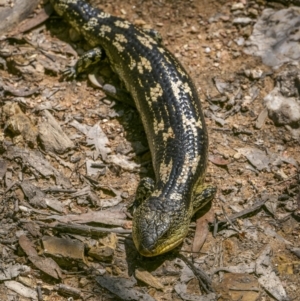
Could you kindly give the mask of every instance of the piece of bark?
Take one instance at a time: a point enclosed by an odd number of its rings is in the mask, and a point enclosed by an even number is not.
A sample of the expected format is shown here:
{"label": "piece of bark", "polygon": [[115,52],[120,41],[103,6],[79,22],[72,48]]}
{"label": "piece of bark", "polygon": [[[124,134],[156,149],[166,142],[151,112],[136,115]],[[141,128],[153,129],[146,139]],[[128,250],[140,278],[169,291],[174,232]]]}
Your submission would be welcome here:
{"label": "piece of bark", "polygon": [[59,124],[49,111],[44,110],[42,114],[42,119],[38,126],[39,132],[39,137],[44,150],[47,152],[52,152],[62,154],[73,148],[74,148],[74,144],[65,133],[64,133]]}
{"label": "piece of bark", "polygon": [[155,288],[159,290],[163,290],[164,288],[164,287],[157,278],[152,275],[152,274],[145,270],[140,268],[137,268],[135,271],[135,277],[139,280],[145,283],[150,286]]}
{"label": "piece of bark", "polygon": [[16,281],[6,281],[5,284],[6,287],[11,290],[15,292],[19,295],[23,297],[28,298],[35,301],[35,300],[37,301],[37,292],[34,290]]}
{"label": "piece of bark", "polygon": [[29,238],[22,234],[19,238],[19,243],[22,249],[28,257],[28,258],[35,267],[42,271],[46,274],[56,279],[58,279],[62,278],[62,276],[60,268],[53,259],[49,258],[40,257],[35,249],[33,244],[29,239]]}
{"label": "piece of bark", "polygon": [[105,246],[96,246],[98,247],[93,247],[88,251],[88,255],[96,259],[101,262],[111,262],[113,258],[114,252],[114,251],[111,247]]}
{"label": "piece of bark", "polygon": [[108,290],[112,293],[119,297],[121,300],[128,301],[154,301],[156,300],[149,295],[149,294],[141,292],[135,289],[133,289],[133,287],[136,283],[136,281],[119,277],[113,277],[106,275],[98,277],[97,276],[96,280],[100,285]]}
{"label": "piece of bark", "polygon": [[42,241],[44,249],[44,253],[52,256],[58,258],[64,258],[68,261],[73,260],[85,261],[84,254],[84,244],[80,241],[62,238],[53,237],[47,236],[42,237]]}
{"label": "piece of bark", "polygon": [[214,211],[211,209],[205,214],[196,220],[196,229],[192,248],[193,256],[194,257],[198,256],[198,253],[201,249],[204,243],[209,232],[209,223],[213,223],[214,219]]}
{"label": "piece of bark", "polygon": [[20,185],[23,191],[23,192],[28,199],[30,204],[31,205],[36,208],[46,208],[47,206],[45,200],[46,195],[40,189],[34,185],[29,181],[23,181]]}
{"label": "piece of bark", "polygon": [[3,156],[11,160],[17,159],[21,159],[23,164],[31,167],[33,171],[36,171],[46,178],[49,178],[50,176],[54,176],[56,180],[56,184],[61,185],[66,188],[70,188],[72,186],[69,179],[64,176],[64,175],[52,166],[49,161],[46,160],[40,152],[32,150],[24,149],[19,148],[15,146],[9,146]]}
{"label": "piece of bark", "polygon": [[37,6],[39,2],[39,0],[16,0],[14,1],[14,5],[12,8],[11,6],[5,7],[0,7],[0,19],[2,20],[0,23],[0,36],[4,35],[7,33],[23,20],[29,16],[34,10]]}
{"label": "piece of bark", "polygon": [[34,147],[36,144],[38,132],[37,128],[35,126],[27,116],[23,112],[17,103],[6,103],[3,108],[3,114],[2,118],[6,119],[5,129],[10,131],[14,136],[21,135],[26,142],[30,147]]}

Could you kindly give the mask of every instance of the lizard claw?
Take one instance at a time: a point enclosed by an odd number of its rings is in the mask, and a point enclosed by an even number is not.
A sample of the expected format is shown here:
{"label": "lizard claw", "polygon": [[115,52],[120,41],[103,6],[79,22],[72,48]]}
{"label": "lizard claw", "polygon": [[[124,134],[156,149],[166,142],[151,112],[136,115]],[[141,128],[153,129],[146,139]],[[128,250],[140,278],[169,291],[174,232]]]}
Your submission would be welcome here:
{"label": "lizard claw", "polygon": [[63,78],[70,79],[75,79],[77,77],[77,73],[75,68],[74,66],[70,66],[68,67],[62,71]]}

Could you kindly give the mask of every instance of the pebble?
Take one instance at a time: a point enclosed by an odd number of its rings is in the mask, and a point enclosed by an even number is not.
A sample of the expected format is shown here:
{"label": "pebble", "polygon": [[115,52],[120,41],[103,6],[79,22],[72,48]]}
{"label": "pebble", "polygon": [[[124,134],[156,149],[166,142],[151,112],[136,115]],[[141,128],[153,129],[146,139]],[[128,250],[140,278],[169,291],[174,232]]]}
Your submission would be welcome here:
{"label": "pebble", "polygon": [[238,46],[243,46],[245,42],[245,39],[243,37],[239,37],[234,40]]}
{"label": "pebble", "polygon": [[249,8],[248,10],[248,14],[251,16],[256,17],[258,16],[258,10],[253,8]]}
{"label": "pebble", "polygon": [[216,42],[215,45],[214,45],[217,50],[218,50],[222,49],[222,45],[223,46],[220,42]]}
{"label": "pebble", "polygon": [[226,15],[224,15],[220,17],[221,20],[225,22],[226,22],[230,20],[230,16]]}
{"label": "pebble", "polygon": [[244,4],[242,3],[235,3],[231,6],[231,10],[233,11],[238,10],[243,10],[244,8]]}
{"label": "pebble", "polygon": [[236,58],[240,56],[241,54],[241,52],[237,51],[233,51],[232,54],[234,58]]}
{"label": "pebble", "polygon": [[237,17],[239,18],[235,18],[233,21],[233,24],[237,24],[246,25],[252,22],[252,19],[248,17]]}
{"label": "pebble", "polygon": [[247,77],[253,79],[257,79],[261,78],[262,74],[263,76],[263,71],[260,69],[246,69],[244,72]]}
{"label": "pebble", "polygon": [[190,32],[193,33],[197,33],[198,31],[195,26],[191,26]]}
{"label": "pebble", "polygon": [[234,154],[233,158],[237,160],[241,158],[242,154],[238,152]]}
{"label": "pebble", "polygon": [[252,70],[251,71],[251,77],[254,79],[258,79],[262,77],[263,73],[263,71],[259,69],[255,70],[256,69]]}

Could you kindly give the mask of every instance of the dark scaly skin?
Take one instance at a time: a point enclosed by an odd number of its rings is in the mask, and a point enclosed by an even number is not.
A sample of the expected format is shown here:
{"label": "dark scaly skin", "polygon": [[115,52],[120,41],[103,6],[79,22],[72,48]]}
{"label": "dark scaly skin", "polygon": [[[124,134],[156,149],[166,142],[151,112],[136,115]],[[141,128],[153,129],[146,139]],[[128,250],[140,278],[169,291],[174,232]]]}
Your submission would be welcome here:
{"label": "dark scaly skin", "polygon": [[153,192],[136,210],[133,220],[133,240],[139,252],[145,256],[154,256],[167,252],[181,243],[187,234],[190,221],[194,213],[213,198],[216,188],[203,186],[203,182],[207,163],[208,137],[199,99],[195,89],[188,75],[181,65],[169,51],[164,48],[155,34],[141,30],[130,23],[120,18],[112,16],[98,9],[93,8],[85,2],[76,0],[51,0],[55,10],[81,34],[95,48],[78,61],[72,72],[76,75],[85,70],[88,65],[94,64],[103,58],[103,49],[112,67],[124,83],[127,90],[131,95],[141,116],[151,152],[156,179]]}

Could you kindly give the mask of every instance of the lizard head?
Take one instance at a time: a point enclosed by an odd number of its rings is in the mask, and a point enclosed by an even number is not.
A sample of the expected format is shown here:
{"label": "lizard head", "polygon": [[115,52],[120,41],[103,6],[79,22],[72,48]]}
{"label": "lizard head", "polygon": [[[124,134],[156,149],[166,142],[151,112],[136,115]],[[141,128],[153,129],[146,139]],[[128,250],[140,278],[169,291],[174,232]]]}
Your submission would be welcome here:
{"label": "lizard head", "polygon": [[187,234],[190,220],[190,214],[185,213],[185,208],[180,208],[180,210],[172,209],[169,202],[167,206],[167,200],[162,200],[156,197],[150,197],[141,204],[137,209],[134,215],[133,222],[133,231],[132,229],[133,240],[137,249],[142,256],[150,257],[159,255],[167,252],[173,249],[181,243]]}

